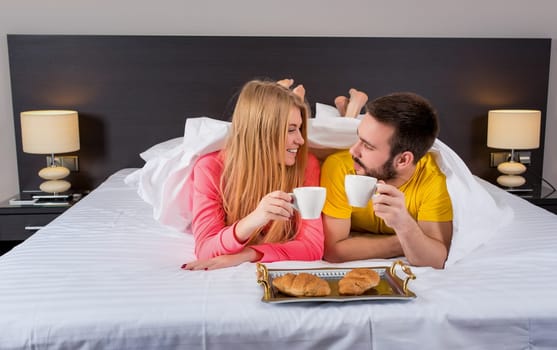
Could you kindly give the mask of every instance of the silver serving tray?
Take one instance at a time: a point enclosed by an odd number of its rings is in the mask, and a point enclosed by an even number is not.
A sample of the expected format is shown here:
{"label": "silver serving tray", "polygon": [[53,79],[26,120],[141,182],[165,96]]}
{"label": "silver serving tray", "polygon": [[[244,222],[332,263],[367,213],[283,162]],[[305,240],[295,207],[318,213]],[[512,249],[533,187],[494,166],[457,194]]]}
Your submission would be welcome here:
{"label": "silver serving tray", "polygon": [[[361,301],[384,300],[406,300],[415,298],[416,296],[408,287],[408,281],[415,279],[415,275],[411,272],[410,267],[398,259],[391,266],[365,267],[376,271],[381,277],[380,283],[375,287],[358,296],[340,295],[338,292],[338,281],[348,272],[354,268],[325,268],[303,269],[269,269],[265,264],[257,263],[257,282],[263,286],[263,294],[262,301],[269,303],[317,302],[338,302]],[[277,290],[272,284],[273,279],[288,273],[292,273],[296,274],[301,272],[309,273],[319,277],[327,281],[331,289],[331,295],[320,297],[295,297],[284,294]],[[403,280],[397,276],[396,272],[398,265],[407,277]]]}

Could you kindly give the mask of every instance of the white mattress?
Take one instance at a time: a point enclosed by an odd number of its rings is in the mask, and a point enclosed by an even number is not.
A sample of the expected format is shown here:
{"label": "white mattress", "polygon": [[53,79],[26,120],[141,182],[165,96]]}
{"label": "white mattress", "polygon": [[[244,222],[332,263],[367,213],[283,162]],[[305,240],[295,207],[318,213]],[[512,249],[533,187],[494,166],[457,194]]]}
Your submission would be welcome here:
{"label": "white mattress", "polygon": [[[125,186],[123,179],[131,170],[123,170],[115,174],[102,185],[35,235],[0,258],[0,349],[251,349],[274,348],[302,349],[313,348],[351,349],[553,349],[557,347],[557,278],[557,216],[488,184],[483,184],[495,196],[508,202],[516,210],[513,222],[499,230],[486,244],[444,270],[412,268],[418,278],[408,284],[417,297],[411,300],[322,303],[269,304],[261,302],[262,289],[256,282],[255,265],[250,263],[222,270],[194,272],[179,269],[183,263],[194,259],[192,235],[166,228],[152,218],[152,208],[138,197],[134,188]],[[271,267],[313,267],[334,265],[322,262],[282,262],[267,265]],[[354,262],[340,266],[365,266],[384,265],[389,262],[375,260]]]}

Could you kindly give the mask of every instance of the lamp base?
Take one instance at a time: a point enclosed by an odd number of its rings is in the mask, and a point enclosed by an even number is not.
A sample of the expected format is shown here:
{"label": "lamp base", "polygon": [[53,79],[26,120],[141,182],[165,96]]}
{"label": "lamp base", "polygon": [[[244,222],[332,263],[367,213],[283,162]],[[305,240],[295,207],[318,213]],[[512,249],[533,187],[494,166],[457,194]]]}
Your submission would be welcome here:
{"label": "lamp base", "polygon": [[497,183],[502,186],[504,187],[511,188],[518,187],[524,185],[526,182],[525,178],[519,175],[502,175],[497,178]]}
{"label": "lamp base", "polygon": [[67,181],[62,179],[69,175],[69,169],[61,166],[52,165],[47,167],[40,170],[38,175],[47,181],[41,183],[39,187],[43,192],[54,193],[54,194],[64,192],[71,188],[71,184]]}
{"label": "lamp base", "polygon": [[503,174],[497,178],[497,183],[503,187],[512,188],[518,187],[523,185],[526,183],[526,179],[519,175],[526,171],[526,167],[522,163],[513,161],[511,158],[511,161],[502,163],[497,166],[497,169]]}
{"label": "lamp base", "polygon": [[54,193],[54,194],[68,191],[71,187],[71,185],[68,181],[64,180],[51,180],[41,183],[39,187],[41,191],[49,193]]}

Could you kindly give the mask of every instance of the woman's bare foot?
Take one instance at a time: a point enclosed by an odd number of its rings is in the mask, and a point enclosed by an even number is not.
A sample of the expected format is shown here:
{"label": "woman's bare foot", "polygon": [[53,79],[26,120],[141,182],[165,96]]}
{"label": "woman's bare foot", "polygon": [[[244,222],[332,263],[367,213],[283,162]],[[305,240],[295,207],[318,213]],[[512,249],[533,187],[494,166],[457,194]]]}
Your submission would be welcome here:
{"label": "woman's bare foot", "polygon": [[345,116],[353,118],[357,117],[368,100],[368,95],[363,92],[352,88],[349,90],[350,98],[346,110]]}
{"label": "woman's bare foot", "polygon": [[277,80],[277,85],[278,84],[288,89],[293,85],[294,81],[293,79],[282,79],[278,81]]}
{"label": "woman's bare foot", "polygon": [[346,96],[337,96],[334,101],[336,107],[340,114],[340,116],[344,116],[346,115],[346,111],[349,100]]}
{"label": "woman's bare foot", "polygon": [[[302,101],[305,97],[305,88],[300,84],[293,89],[292,88],[293,93],[297,95],[302,98]],[[294,82],[294,80],[292,79],[282,79],[276,82],[278,84],[288,89],[290,89]]]}
{"label": "woman's bare foot", "polygon": [[294,94],[298,95],[303,101],[305,98],[305,91],[306,93],[304,86],[300,84],[301,85],[298,85],[292,90]]}

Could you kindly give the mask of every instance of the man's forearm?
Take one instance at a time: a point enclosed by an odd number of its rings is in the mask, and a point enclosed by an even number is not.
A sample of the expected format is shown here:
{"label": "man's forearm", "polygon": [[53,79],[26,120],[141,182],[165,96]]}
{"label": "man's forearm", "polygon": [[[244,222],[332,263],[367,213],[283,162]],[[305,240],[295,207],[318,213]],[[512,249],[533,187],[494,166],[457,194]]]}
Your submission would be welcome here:
{"label": "man's forearm", "polygon": [[[411,225],[404,230],[396,231],[405,255],[409,263],[416,266],[430,266],[435,268],[442,269],[447,258],[448,252],[448,248],[452,234],[452,222],[422,222],[421,224],[427,227],[429,234],[434,236],[426,235],[418,223]],[[444,238],[447,242],[443,242]]]}
{"label": "man's forearm", "polygon": [[396,235],[382,235],[366,234],[359,236],[351,236],[345,239],[330,244],[326,249],[324,258],[328,261],[333,262],[339,262],[377,258],[390,258],[403,255],[402,247]]}

